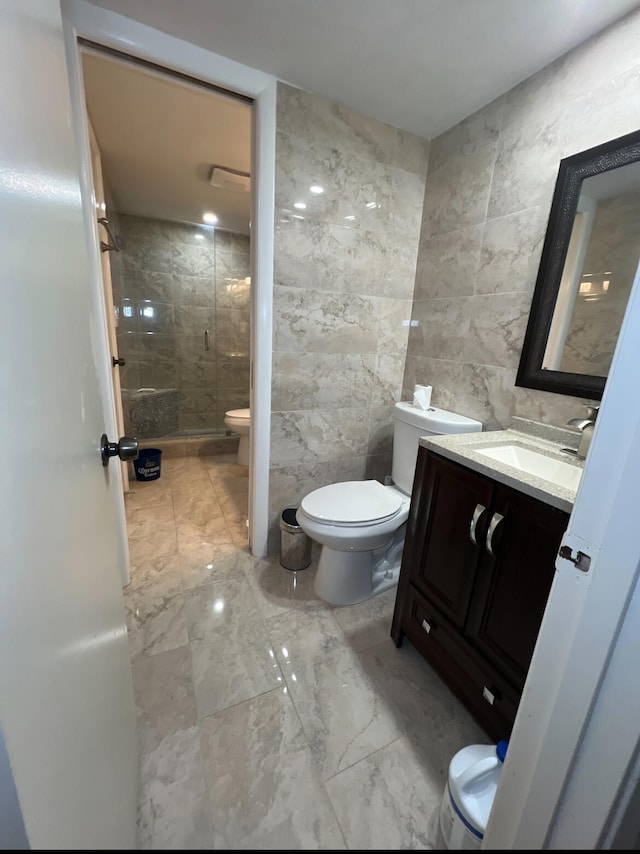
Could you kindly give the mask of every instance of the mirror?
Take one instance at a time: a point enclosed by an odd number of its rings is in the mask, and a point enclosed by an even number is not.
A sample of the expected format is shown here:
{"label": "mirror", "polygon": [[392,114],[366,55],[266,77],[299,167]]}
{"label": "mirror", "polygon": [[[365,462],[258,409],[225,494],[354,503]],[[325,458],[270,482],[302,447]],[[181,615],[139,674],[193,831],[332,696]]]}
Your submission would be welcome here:
{"label": "mirror", "polygon": [[640,256],[640,132],[635,132],[561,160],[517,377],[515,385],[593,399],[601,398]]}

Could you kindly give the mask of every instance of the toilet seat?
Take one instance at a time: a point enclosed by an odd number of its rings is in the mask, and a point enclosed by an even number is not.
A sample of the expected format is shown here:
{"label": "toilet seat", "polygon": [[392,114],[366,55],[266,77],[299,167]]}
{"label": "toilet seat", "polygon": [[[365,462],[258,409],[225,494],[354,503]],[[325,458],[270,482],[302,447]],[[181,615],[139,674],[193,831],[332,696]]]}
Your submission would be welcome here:
{"label": "toilet seat", "polygon": [[225,423],[230,427],[237,426],[241,427],[250,425],[250,411],[249,407],[244,409],[238,409],[225,412]]}
{"label": "toilet seat", "polygon": [[311,492],[301,501],[301,508],[308,517],[316,522],[344,527],[350,527],[374,525],[393,518],[399,511],[403,503],[402,498],[395,490],[391,490],[375,480],[366,481],[350,481],[327,485]]}

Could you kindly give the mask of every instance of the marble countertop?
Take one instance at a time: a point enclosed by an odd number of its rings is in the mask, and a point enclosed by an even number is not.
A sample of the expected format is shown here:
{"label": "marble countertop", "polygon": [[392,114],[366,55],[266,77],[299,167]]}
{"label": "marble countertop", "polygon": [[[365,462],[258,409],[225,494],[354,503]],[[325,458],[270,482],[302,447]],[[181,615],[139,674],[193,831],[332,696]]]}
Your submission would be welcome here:
{"label": "marble countertop", "polygon": [[580,432],[517,417],[513,417],[511,427],[502,430],[441,436],[424,436],[419,440],[419,444],[453,461],[466,466],[501,483],[519,490],[548,504],[570,513],[573,507],[576,491],[559,485],[478,453],[478,449],[507,444],[518,445],[582,469],[584,461],[561,452],[560,448],[577,448],[580,438]]}

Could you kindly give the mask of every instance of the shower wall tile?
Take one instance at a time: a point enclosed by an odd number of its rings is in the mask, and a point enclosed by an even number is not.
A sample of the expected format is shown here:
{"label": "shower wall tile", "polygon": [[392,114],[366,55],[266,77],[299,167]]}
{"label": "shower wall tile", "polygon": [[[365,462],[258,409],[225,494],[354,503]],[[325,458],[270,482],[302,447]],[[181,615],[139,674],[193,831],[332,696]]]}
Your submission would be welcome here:
{"label": "shower wall tile", "polygon": [[215,307],[207,307],[192,305],[177,305],[175,308],[175,335],[201,335],[201,340],[204,340],[205,330],[209,329],[212,336],[217,320],[217,316]]}
{"label": "shower wall tile", "polygon": [[126,242],[126,248],[123,252],[123,264],[125,273],[146,271],[153,272],[170,273],[172,269],[172,260],[171,245],[144,239],[133,239]]}
{"label": "shower wall tile", "polygon": [[[179,426],[180,431],[226,431],[223,413],[229,408],[247,408],[249,395],[250,244],[248,235],[225,232],[208,227],[109,213],[123,242],[116,260],[120,317],[118,329],[119,354],[127,360],[126,371],[122,373],[123,388],[177,388],[181,407]],[[210,332],[210,350],[205,350],[205,329]],[[221,340],[216,340],[217,330],[222,333]]]}
{"label": "shower wall tile", "polygon": [[178,367],[174,362],[146,361],[141,360],[137,364],[138,375],[139,379],[135,387],[170,388],[177,388],[178,378]]}
{"label": "shower wall tile", "polygon": [[[392,403],[399,401],[408,342],[429,145],[427,141],[303,91],[279,83],[277,110],[276,170],[276,220],[274,265],[270,520],[270,549],[276,546],[279,510],[313,489],[338,480],[362,479],[367,471],[390,473],[389,436],[392,420]],[[310,187],[320,186],[323,192],[312,193]]]}
{"label": "shower wall tile", "polygon": [[210,277],[204,276],[196,276],[177,274],[172,275],[172,293],[175,304],[180,305],[191,305],[215,309],[216,305],[216,291],[215,284]]}
{"label": "shower wall tile", "polygon": [[480,419],[488,430],[508,426],[514,414],[560,425],[580,411],[583,400],[514,386],[555,185],[561,159],[637,129],[640,67],[636,46],[640,35],[640,12],[636,11],[565,55],[431,142],[412,318],[420,325],[411,328],[401,396],[407,399],[416,383],[433,385],[432,403]]}
{"label": "shower wall tile", "polygon": [[220,389],[224,389],[243,387],[249,388],[250,361],[248,356],[228,356],[226,357],[218,357],[217,361],[218,371],[218,385]]}
{"label": "shower wall tile", "polygon": [[196,276],[215,276],[214,257],[214,253],[209,247],[184,244],[174,244],[171,248],[172,272],[179,275]]}
{"label": "shower wall tile", "polygon": [[176,371],[178,387],[185,390],[190,389],[202,389],[204,390],[215,389],[218,366],[215,362],[184,362],[179,364]]}
{"label": "shower wall tile", "polygon": [[231,251],[246,254],[250,252],[250,239],[248,235],[216,229],[214,237],[214,244],[216,251]]}

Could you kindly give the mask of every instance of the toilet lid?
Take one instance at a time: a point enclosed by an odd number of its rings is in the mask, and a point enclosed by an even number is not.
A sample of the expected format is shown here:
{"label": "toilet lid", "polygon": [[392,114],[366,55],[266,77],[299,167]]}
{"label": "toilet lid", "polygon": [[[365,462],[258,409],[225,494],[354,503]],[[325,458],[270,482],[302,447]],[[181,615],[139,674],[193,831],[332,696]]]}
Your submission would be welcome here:
{"label": "toilet lid", "polygon": [[225,412],[225,416],[232,418],[250,420],[250,408],[245,409],[238,409],[232,410]]}
{"label": "toilet lid", "polygon": [[361,524],[383,521],[392,517],[398,512],[402,504],[401,496],[395,491],[387,488],[374,479],[366,481],[351,481],[328,485],[313,491],[303,498],[301,505],[302,509],[310,518],[320,522],[343,524]]}

